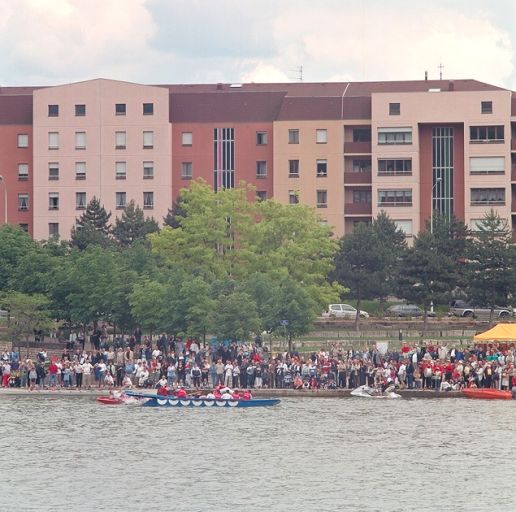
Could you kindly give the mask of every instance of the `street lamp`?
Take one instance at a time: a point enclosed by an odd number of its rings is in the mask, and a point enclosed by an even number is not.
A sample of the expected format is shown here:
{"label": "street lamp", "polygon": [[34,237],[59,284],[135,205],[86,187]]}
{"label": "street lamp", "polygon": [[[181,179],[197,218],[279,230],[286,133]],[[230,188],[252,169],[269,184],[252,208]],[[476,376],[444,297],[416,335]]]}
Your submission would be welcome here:
{"label": "street lamp", "polygon": [[434,193],[436,186],[444,180],[440,177],[436,178],[435,183],[432,188],[431,195],[431,219],[430,232],[433,233],[433,219],[434,209],[433,207]]}
{"label": "street lamp", "polygon": [[2,181],[4,186],[4,222],[6,225],[8,221],[7,214],[7,185],[4,177],[2,176],[4,175],[0,175],[0,181]]}

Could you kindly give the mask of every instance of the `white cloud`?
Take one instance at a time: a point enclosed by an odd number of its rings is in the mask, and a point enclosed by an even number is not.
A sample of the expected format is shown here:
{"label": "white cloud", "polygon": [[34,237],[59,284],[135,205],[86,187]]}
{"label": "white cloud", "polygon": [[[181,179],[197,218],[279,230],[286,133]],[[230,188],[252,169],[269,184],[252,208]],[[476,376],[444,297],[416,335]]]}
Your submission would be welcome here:
{"label": "white cloud", "polygon": [[377,1],[320,0],[316,2],[305,0],[262,1],[258,3],[221,0],[205,9],[202,1],[183,0],[8,0],[0,0],[0,41],[4,55],[0,63],[0,85],[62,83],[101,76],[145,83],[264,81],[268,82],[295,81],[297,67],[302,65],[304,81],[391,80],[422,79],[427,69],[431,78],[438,78],[437,64],[443,60],[445,78],[472,78],[507,87],[516,85],[513,52],[516,41],[511,24],[505,22],[506,29],[500,28],[504,1],[487,5],[477,0],[466,10],[463,1],[458,3],[442,0],[412,3],[394,0],[387,4]]}
{"label": "white cloud", "polygon": [[144,57],[148,42],[155,30],[154,22],[143,0],[87,0],[23,0],[16,2],[0,0],[0,10],[4,13],[0,41],[3,48],[8,48],[0,75],[4,83],[18,76],[33,77],[44,81],[73,80],[79,77],[95,77],[106,73],[126,79],[132,68],[137,68]]}

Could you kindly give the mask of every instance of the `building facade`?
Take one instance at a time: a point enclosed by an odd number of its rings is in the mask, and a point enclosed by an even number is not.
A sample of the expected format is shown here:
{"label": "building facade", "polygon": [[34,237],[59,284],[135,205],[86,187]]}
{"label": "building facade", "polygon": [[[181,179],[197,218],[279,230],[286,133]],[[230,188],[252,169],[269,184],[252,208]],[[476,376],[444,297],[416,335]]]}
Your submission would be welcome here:
{"label": "building facade", "polygon": [[2,87],[0,96],[0,221],[22,225],[36,240],[58,235],[65,240],[88,202],[95,196],[115,218],[132,199],[160,224],[182,188],[187,187],[192,179],[202,179],[215,189],[238,187],[245,182],[254,186],[258,200],[273,198],[285,204],[303,203],[312,206],[338,237],[351,232],[358,222],[368,222],[383,210],[411,237],[424,228],[433,211],[456,216],[473,228],[492,207],[516,229],[516,102],[511,91],[472,80],[341,83],[159,85],[152,86],[102,79],[93,80],[51,87]]}

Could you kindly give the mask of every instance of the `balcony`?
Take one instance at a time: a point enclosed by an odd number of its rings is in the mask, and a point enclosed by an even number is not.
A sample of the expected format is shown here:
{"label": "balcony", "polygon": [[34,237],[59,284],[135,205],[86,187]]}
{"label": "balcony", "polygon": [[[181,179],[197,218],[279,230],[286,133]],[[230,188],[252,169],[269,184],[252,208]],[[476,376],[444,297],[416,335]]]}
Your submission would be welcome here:
{"label": "balcony", "polygon": [[369,172],[344,172],[344,185],[366,184],[370,185],[372,182],[372,174],[369,170]]}
{"label": "balcony", "polygon": [[345,215],[372,215],[372,203],[345,203]]}
{"label": "balcony", "polygon": [[372,145],[371,141],[367,141],[363,142],[344,142],[344,153],[349,154],[370,154],[372,149]]}

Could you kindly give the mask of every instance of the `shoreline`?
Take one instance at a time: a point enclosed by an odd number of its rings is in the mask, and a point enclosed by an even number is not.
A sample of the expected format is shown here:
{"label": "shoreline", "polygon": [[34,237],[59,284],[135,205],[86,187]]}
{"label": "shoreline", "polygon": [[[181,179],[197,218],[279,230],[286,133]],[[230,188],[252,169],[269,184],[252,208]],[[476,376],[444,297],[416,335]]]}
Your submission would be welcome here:
{"label": "shoreline", "polygon": [[[69,390],[65,389],[51,390],[47,389],[30,391],[28,389],[14,388],[0,388],[0,398],[5,397],[18,397],[73,398],[95,398],[101,396],[109,396],[109,390],[105,389],[77,390]],[[267,389],[252,390],[253,397],[260,398],[356,398],[351,396],[351,389],[321,390]],[[404,389],[395,392],[407,399],[460,398],[460,399],[467,398],[459,391],[451,391],[445,392],[429,390],[412,390]],[[148,393],[156,390],[136,389],[134,390]]]}

